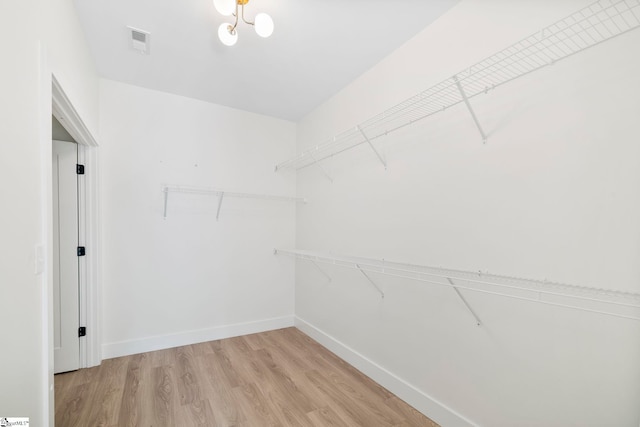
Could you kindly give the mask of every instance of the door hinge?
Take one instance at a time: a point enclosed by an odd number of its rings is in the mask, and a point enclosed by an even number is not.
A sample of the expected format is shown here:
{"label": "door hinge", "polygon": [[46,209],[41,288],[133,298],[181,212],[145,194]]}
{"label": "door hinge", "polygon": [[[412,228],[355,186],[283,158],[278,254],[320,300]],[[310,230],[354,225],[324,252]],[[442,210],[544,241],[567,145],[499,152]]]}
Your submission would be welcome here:
{"label": "door hinge", "polygon": [[76,164],[76,172],[78,175],[82,175],[85,174],[85,166],[80,164]]}
{"label": "door hinge", "polygon": [[85,256],[86,252],[86,251],[84,246],[80,246],[78,247],[77,248],[77,256]]}
{"label": "door hinge", "polygon": [[78,331],[78,335],[79,337],[83,337],[86,336],[86,327],[79,327]]}

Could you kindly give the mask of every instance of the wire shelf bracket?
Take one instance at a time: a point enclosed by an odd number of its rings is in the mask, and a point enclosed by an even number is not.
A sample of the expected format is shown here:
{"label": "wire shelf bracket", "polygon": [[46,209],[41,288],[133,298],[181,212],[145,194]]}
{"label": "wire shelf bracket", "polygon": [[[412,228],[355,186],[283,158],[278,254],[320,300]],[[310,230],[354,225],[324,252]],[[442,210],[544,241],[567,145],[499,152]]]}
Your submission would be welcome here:
{"label": "wire shelf bracket", "polygon": [[546,27],[425,90],[310,149],[303,151],[295,157],[277,165],[275,170],[299,170],[366,143],[373,147],[373,142],[381,137],[462,103],[466,104],[485,142],[487,138],[469,101],[478,95],[485,94],[499,86],[543,68],[640,27],[640,0],[599,0]]}
{"label": "wire shelf bracket", "polygon": [[474,318],[477,326],[481,326],[481,322],[474,310],[473,310],[468,302],[464,297],[455,284],[450,278],[447,278],[447,280],[451,285],[453,289],[464,304],[465,306]]}
{"label": "wire shelf bracket", "polygon": [[460,290],[511,299],[604,315],[631,320],[640,321],[640,293],[563,284],[544,280],[536,280],[478,272],[450,269],[367,258],[330,254],[301,250],[289,250],[275,249],[274,254],[288,255],[296,259],[336,265],[346,268],[359,270],[384,298],[382,290],[372,279],[371,274],[382,275],[416,281],[432,285],[448,287],[454,289],[474,318],[478,327],[483,324]]}
{"label": "wire shelf bracket", "polygon": [[378,151],[373,145],[360,126],[357,126],[358,131],[360,132],[363,137],[370,147],[374,152],[386,170],[387,169],[387,165],[385,161],[381,155]]}
{"label": "wire shelf bracket", "polygon": [[222,190],[219,195],[218,204],[216,214],[216,221],[218,221],[221,208],[223,199],[225,193]]}
{"label": "wire shelf bracket", "polygon": [[310,153],[311,156],[314,161],[314,163],[313,164],[317,166],[325,177],[332,183],[333,183],[333,180],[331,176],[319,162],[314,158],[313,153]]}
{"label": "wire shelf bracket", "polygon": [[247,198],[276,201],[281,201],[301,203],[307,203],[306,199],[302,198],[262,194],[231,192],[214,189],[182,186],[171,186],[167,185],[162,187],[163,199],[163,219],[167,219],[169,193],[181,193],[203,195],[218,196],[218,203],[216,211],[216,221],[218,221],[220,215],[223,199],[226,197]]}
{"label": "wire shelf bracket", "polygon": [[355,264],[355,266],[364,276],[375,289],[381,294],[381,298],[384,298],[384,293],[381,289],[358,264]]}
{"label": "wire shelf bracket", "polygon": [[320,273],[330,282],[332,281],[332,277],[323,270],[315,261],[311,260],[310,260],[311,262]]}
{"label": "wire shelf bracket", "polygon": [[457,75],[454,75],[453,78],[463,99],[466,106],[470,113],[477,128],[481,135],[483,144],[486,144],[487,137],[474,111],[464,90]]}

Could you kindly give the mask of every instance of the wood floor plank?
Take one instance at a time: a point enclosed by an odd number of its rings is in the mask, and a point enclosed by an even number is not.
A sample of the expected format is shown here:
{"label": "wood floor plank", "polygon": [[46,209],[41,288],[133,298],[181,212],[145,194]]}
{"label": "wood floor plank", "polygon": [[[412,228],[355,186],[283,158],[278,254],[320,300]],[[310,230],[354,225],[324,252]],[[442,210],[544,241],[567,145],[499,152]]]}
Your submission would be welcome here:
{"label": "wood floor plank", "polygon": [[240,384],[262,382],[265,378],[266,374],[264,366],[261,364],[256,352],[250,349],[243,337],[237,337],[226,340],[223,340],[222,347],[229,358],[234,370],[238,377]]}
{"label": "wood floor plank", "polygon": [[293,327],[279,330],[106,360],[98,367],[55,375],[55,419],[57,427],[86,426],[120,427],[127,426],[150,427],[191,426],[250,427],[275,426],[290,427],[348,426],[379,427],[438,427],[435,423],[303,333]]}
{"label": "wood floor plank", "polygon": [[260,389],[255,384],[251,383],[233,389],[234,394],[241,409],[245,415],[246,423],[247,427],[260,425],[267,426],[279,427],[283,425],[274,412],[270,410],[270,406]]}
{"label": "wood floor plank", "polygon": [[217,422],[208,400],[206,399],[194,401],[187,405],[183,405],[179,408],[179,412],[181,415],[180,422],[173,425],[183,425],[191,427],[217,427],[222,424]]}
{"label": "wood floor plank", "polygon": [[152,368],[171,365],[175,363],[175,348],[170,348],[151,352],[147,353]]}
{"label": "wood floor plank", "polygon": [[307,414],[312,423],[313,427],[349,427],[349,424],[340,417],[332,408],[327,406],[311,412]]}
{"label": "wood floor plank", "polygon": [[[64,413],[63,405],[68,403],[70,399],[68,398],[71,396],[70,389],[74,377],[73,372],[69,373],[64,373],[55,375],[54,380],[54,390],[56,422],[57,426],[59,423],[58,416]],[[61,396],[67,397],[67,400],[59,398]]]}
{"label": "wood floor plank", "polygon": [[193,354],[197,356],[209,354],[213,352],[212,346],[208,345],[208,341],[203,343],[193,344],[190,346],[193,350]]}
{"label": "wood floor plank", "polygon": [[325,374],[325,378],[331,381],[334,386],[338,389],[352,401],[359,402],[362,407],[367,409],[379,419],[394,425],[401,422],[404,417],[398,413],[392,408],[386,405],[377,393],[360,382],[347,380],[343,374],[336,372],[330,372]]}
{"label": "wood floor plank", "polygon": [[216,415],[218,424],[225,426],[234,426],[243,424],[246,421],[242,412],[237,405],[233,391],[233,387],[229,384],[223,372],[217,357],[214,353],[210,353],[197,358],[197,363],[202,374],[203,381],[202,386],[203,394],[208,397],[213,410]]}
{"label": "wood floor plank", "polygon": [[385,419],[381,419],[359,404],[350,400],[348,396],[344,394],[331,382],[323,375],[316,371],[311,371],[306,374],[312,383],[330,397],[334,408],[340,412],[342,416],[350,422],[350,424],[366,427],[371,426],[384,426],[393,427],[394,423]]}
{"label": "wood floor plank", "polygon": [[70,427],[83,426],[82,415],[85,408],[88,405],[86,397],[90,386],[88,383],[84,383],[77,386],[73,386],[67,389],[65,397],[59,406],[60,410],[56,413],[55,422],[58,426],[62,425]]}
{"label": "wood floor plank", "polygon": [[168,365],[153,368],[153,384],[154,392],[153,396],[154,408],[153,412],[155,424],[160,426],[164,425],[167,426],[176,425],[175,409],[177,405],[178,399],[176,387],[176,380],[173,366]]}
{"label": "wood floor plank", "polygon": [[280,400],[277,395],[269,397],[272,406],[275,410],[285,426],[290,427],[312,427],[313,424],[305,413],[300,412],[297,408],[287,404],[287,402],[281,399]]}
{"label": "wood floor plank", "polygon": [[396,396],[393,396],[385,402],[388,407],[393,408],[397,412],[402,414],[407,421],[407,426],[426,427],[438,427],[437,424]]}
{"label": "wood floor plank", "polygon": [[118,419],[118,424],[124,426],[131,426],[135,427],[141,425],[143,407],[140,388],[141,376],[141,366],[143,362],[148,357],[144,354],[138,354],[132,356],[129,361],[125,384],[122,395],[120,409]]}
{"label": "wood floor plank", "polygon": [[311,426],[312,422],[307,418],[307,413],[316,409],[317,407],[312,398],[308,393],[309,389],[306,387],[301,387],[295,378],[295,372],[291,370],[287,364],[279,364],[270,355],[271,346],[264,346],[269,347],[255,351],[266,370],[267,374],[264,381],[258,384],[266,398],[271,408],[284,426]]}
{"label": "wood floor plank", "polygon": [[264,333],[256,333],[258,334],[253,334],[242,336],[248,344],[251,349],[255,351],[264,348],[268,343],[264,336]]}
{"label": "wood floor plank", "polygon": [[300,389],[284,368],[276,363],[266,348],[256,351],[265,367],[267,368],[270,375],[270,379],[267,383],[270,389],[282,394],[285,399],[289,401],[290,405],[295,407],[302,413],[310,412],[316,408],[302,389]]}
{"label": "wood floor plank", "polygon": [[[338,357],[296,329],[290,328],[281,331],[286,339],[282,340],[284,346],[289,348],[289,353],[294,354],[303,352],[307,354],[306,361],[313,361],[317,370],[329,378],[345,394],[369,407],[374,411],[380,411],[381,416],[391,422],[403,418],[392,408],[385,407],[384,401],[394,396],[384,388]],[[358,381],[353,381],[354,376]]]}
{"label": "wood floor plank", "polygon": [[180,398],[180,405],[186,405],[191,404],[202,400],[197,380],[198,374],[194,366],[195,358],[192,346],[176,347],[176,369],[178,384],[178,390]]}
{"label": "wood floor plank", "polygon": [[298,363],[298,361],[291,362],[291,357],[286,355],[288,352],[278,345],[269,345],[264,348],[271,356],[275,363],[287,367],[287,372],[291,379],[300,387],[304,387],[304,393],[313,403],[316,409],[326,406],[331,402],[326,395],[322,393],[319,389],[310,385],[306,376],[306,372],[319,368],[314,363]]}
{"label": "wood floor plank", "polygon": [[218,348],[214,350],[214,353],[219,362],[223,372],[227,380],[232,388],[236,388],[246,383],[245,382],[236,370],[227,351],[223,348]]}
{"label": "wood floor plank", "polygon": [[304,351],[302,351],[296,346],[291,344],[290,339],[280,331],[273,331],[279,333],[274,333],[270,335],[270,339],[268,344],[264,346],[273,355],[271,356],[278,359],[290,369],[302,372],[318,368],[317,364],[312,356]]}
{"label": "wood floor plank", "polygon": [[88,417],[88,425],[95,426],[112,426],[118,424],[118,420],[120,408],[122,401],[121,397],[125,386],[127,372],[128,362],[126,358],[117,358],[104,361],[99,368],[99,375],[95,378],[99,384],[93,396],[93,400],[91,403],[91,410]]}
{"label": "wood floor plank", "polygon": [[87,420],[89,417],[95,401],[101,398],[100,393],[104,390],[98,387],[101,367],[95,367],[88,369],[78,371],[79,374],[73,378],[71,383],[74,388],[76,395],[75,417],[73,419],[71,425],[83,425],[81,422],[76,424],[76,420]]}

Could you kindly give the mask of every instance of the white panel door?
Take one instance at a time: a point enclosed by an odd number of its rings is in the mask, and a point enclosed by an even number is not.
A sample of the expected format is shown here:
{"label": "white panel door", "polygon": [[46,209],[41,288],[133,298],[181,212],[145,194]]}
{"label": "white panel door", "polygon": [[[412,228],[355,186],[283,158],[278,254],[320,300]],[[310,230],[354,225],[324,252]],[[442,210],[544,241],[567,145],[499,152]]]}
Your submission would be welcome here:
{"label": "white panel door", "polygon": [[77,147],[75,143],[60,141],[53,141],[53,230],[54,320],[54,373],[65,372],[79,369],[80,343],[78,334],[79,326],[79,268],[77,252],[78,242],[78,198],[76,166],[77,162]]}

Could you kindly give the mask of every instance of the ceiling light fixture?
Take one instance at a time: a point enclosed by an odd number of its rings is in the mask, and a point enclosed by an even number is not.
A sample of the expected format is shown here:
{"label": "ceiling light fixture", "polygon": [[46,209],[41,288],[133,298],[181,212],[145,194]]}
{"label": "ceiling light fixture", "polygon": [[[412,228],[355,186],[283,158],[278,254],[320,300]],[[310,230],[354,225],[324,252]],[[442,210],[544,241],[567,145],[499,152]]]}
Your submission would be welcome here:
{"label": "ceiling light fixture", "polygon": [[219,13],[225,16],[234,16],[236,21],[232,24],[228,23],[222,23],[218,29],[218,35],[221,42],[227,46],[232,46],[236,44],[238,37],[236,29],[240,17],[246,24],[253,25],[258,35],[265,38],[271,36],[275,27],[272,19],[267,13],[260,13],[256,15],[253,22],[246,20],[244,16],[244,7],[250,0],[213,0],[214,6]]}

